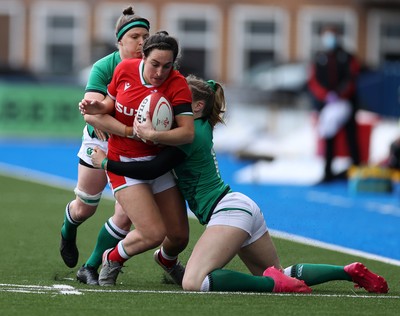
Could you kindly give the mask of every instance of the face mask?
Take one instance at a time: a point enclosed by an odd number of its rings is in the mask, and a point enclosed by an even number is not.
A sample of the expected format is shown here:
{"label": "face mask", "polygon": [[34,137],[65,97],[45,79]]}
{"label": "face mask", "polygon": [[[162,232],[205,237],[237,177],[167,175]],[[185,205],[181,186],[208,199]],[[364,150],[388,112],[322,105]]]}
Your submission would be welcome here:
{"label": "face mask", "polygon": [[331,32],[325,32],[322,36],[322,44],[323,48],[327,50],[331,50],[335,48],[337,43],[336,36]]}

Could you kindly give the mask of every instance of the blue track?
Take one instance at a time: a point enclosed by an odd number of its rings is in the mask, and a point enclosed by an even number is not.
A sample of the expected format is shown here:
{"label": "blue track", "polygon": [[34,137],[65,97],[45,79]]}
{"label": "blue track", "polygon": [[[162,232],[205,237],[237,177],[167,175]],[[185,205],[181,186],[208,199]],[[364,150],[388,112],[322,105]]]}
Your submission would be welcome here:
{"label": "blue track", "polygon": [[[246,165],[246,162],[240,161],[231,156],[219,154],[218,158],[222,175],[234,190],[242,192],[256,201],[264,212],[269,228],[335,245],[352,249],[395,260],[400,260],[400,193],[384,194],[371,194],[353,195],[348,192],[346,181],[340,181],[327,185],[311,186],[245,185],[236,183],[233,176],[236,170]],[[81,142],[74,141],[36,140],[22,141],[0,140],[0,163],[26,168],[64,178],[66,182],[76,181],[78,159],[76,155]]]}

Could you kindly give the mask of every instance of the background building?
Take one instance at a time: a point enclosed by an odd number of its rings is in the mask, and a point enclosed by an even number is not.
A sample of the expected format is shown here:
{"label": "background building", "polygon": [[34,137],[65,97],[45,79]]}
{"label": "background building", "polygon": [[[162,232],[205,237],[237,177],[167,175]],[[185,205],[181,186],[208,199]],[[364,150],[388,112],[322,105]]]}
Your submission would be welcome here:
{"label": "background building", "polygon": [[267,63],[307,62],[318,47],[317,34],[325,23],[335,23],[341,30],[345,47],[356,53],[366,65],[376,67],[387,61],[400,59],[400,1],[396,0],[279,0],[211,0],[174,1],[152,0],[140,1],[82,0],[0,0],[0,63],[5,67],[28,69],[37,75],[54,75],[71,76],[88,66],[115,43],[114,26],[117,18],[125,7],[133,4],[137,13],[148,18],[152,25],[152,31],[165,29],[178,38],[182,47],[182,72],[193,72],[201,76],[212,77],[227,83],[239,84],[244,82],[246,73],[254,67]]}

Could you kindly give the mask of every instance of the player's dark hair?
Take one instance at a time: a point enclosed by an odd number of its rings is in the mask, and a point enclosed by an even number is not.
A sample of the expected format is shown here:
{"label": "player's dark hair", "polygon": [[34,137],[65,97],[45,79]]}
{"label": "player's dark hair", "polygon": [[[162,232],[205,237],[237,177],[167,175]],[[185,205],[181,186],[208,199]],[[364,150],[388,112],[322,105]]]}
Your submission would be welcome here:
{"label": "player's dark hair", "polygon": [[171,36],[165,31],[158,31],[145,40],[143,47],[143,55],[147,58],[154,49],[169,51],[172,51],[173,55],[173,61],[175,64],[179,54],[179,46],[178,42],[175,38]]}
{"label": "player's dark hair", "polygon": [[118,19],[116,23],[115,30],[116,37],[118,41],[123,37],[123,35],[131,29],[136,27],[140,27],[144,28],[149,31],[150,29],[150,22],[146,19],[136,14],[135,13],[132,5],[124,10],[122,14]]}
{"label": "player's dark hair", "polygon": [[192,93],[192,98],[193,102],[200,101],[204,101],[205,105],[203,110],[202,117],[208,120],[213,129],[217,123],[224,123],[223,116],[226,110],[226,102],[223,88],[221,84],[213,80],[205,81],[199,78],[194,75],[188,75],[186,79]]}

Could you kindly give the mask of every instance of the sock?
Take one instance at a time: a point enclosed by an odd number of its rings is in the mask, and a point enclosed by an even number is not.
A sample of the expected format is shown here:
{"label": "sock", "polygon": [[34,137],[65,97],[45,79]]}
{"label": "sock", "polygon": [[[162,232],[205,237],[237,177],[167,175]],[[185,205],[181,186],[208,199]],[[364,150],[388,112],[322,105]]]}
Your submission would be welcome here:
{"label": "sock", "polygon": [[116,247],[108,254],[108,260],[110,261],[114,261],[118,262],[123,263],[132,257],[133,256],[128,255],[125,250],[123,246],[123,241],[120,241]]}
{"label": "sock", "polygon": [[203,281],[201,286],[200,289],[201,292],[209,292],[210,290],[210,275],[207,275]]}
{"label": "sock", "polygon": [[162,246],[158,254],[158,258],[161,263],[166,267],[168,268],[172,268],[177,262],[177,256],[170,256],[166,254],[163,247]]}
{"label": "sock", "polygon": [[226,292],[230,291],[235,292],[272,292],[275,284],[273,280],[269,277],[255,276],[243,273],[230,270],[222,269],[216,269],[206,276],[201,287],[201,291],[215,291]]}
{"label": "sock", "polygon": [[286,275],[302,280],[304,280],[307,285],[310,286],[323,283],[330,281],[337,280],[343,280],[352,281],[352,279],[344,270],[344,266],[339,266],[323,264],[296,264],[285,269],[284,272]]}
{"label": "sock", "polygon": [[114,248],[118,243],[121,240],[127,235],[129,231],[123,230],[116,226],[113,221],[111,217],[103,226],[100,231],[98,235],[97,241],[94,249],[88,260],[86,261],[85,266],[89,266],[98,269],[102,262],[102,255],[104,251],[110,248]]}
{"label": "sock", "polygon": [[69,207],[71,202],[69,203],[68,203],[65,210],[64,219],[63,225],[61,229],[61,233],[64,239],[69,240],[73,240],[76,238],[77,232],[77,228],[82,222],[77,221],[71,218]]}

